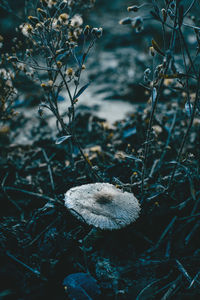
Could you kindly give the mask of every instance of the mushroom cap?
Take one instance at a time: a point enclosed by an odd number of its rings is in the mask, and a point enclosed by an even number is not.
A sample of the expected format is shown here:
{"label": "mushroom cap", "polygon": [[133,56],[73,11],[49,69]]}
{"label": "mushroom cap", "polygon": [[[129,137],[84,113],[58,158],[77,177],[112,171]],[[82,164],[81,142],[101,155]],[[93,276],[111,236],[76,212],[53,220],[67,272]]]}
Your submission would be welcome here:
{"label": "mushroom cap", "polygon": [[126,226],[137,219],[139,215],[140,211],[140,205],[138,201],[133,194],[128,192],[124,192],[117,188],[113,185],[108,183],[94,183],[92,184],[87,184],[72,188],[66,192],[65,197],[65,205],[78,219],[82,220],[84,219],[87,224],[94,226],[101,229],[111,230],[115,229],[119,229]]}

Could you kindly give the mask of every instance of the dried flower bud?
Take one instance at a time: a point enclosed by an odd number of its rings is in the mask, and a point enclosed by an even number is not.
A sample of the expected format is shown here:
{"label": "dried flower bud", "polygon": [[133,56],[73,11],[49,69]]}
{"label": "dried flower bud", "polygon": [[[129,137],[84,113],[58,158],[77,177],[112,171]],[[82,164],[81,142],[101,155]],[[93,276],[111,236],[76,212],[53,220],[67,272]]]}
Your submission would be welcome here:
{"label": "dried flower bud", "polygon": [[26,49],[26,54],[27,56],[31,56],[32,52],[32,49]]}
{"label": "dried flower bud", "polygon": [[47,2],[49,8],[52,8],[55,4],[56,6],[57,1],[58,0],[48,0],[48,4]]}
{"label": "dried flower bud", "polygon": [[83,31],[83,33],[86,37],[89,33],[90,31],[90,26],[88,25],[86,25]]}
{"label": "dried flower bud", "polygon": [[61,23],[63,25],[69,24],[68,23],[69,19],[69,15],[65,13],[64,13],[60,15],[58,19]]}
{"label": "dried flower bud", "polygon": [[150,54],[151,56],[155,56],[155,52],[153,47],[151,46],[149,49]]}
{"label": "dried flower bud", "polygon": [[74,74],[74,72],[72,68],[68,68],[66,71],[66,75],[70,77],[72,77]]}
{"label": "dried flower bud", "polygon": [[163,21],[166,22],[167,18],[167,13],[166,9],[163,8],[161,11],[163,17]]}
{"label": "dried flower bud", "polygon": [[28,16],[28,19],[34,24],[38,23],[39,21],[40,20],[36,17],[32,16]]}
{"label": "dried flower bud", "polygon": [[150,68],[147,68],[144,72],[144,81],[147,82],[148,82],[151,71]]}
{"label": "dried flower bud", "polygon": [[86,68],[85,64],[82,65],[82,70],[85,70]]}
{"label": "dried flower bud", "polygon": [[47,16],[46,12],[42,9],[41,8],[37,8],[38,13],[43,17],[46,18]]}
{"label": "dried flower bud", "polygon": [[44,84],[43,82],[41,85],[42,88],[45,88],[46,86],[45,82]]}
{"label": "dried flower bud", "polygon": [[139,16],[135,18],[133,18],[131,23],[132,27],[136,29],[136,32],[141,32],[143,28],[143,18]]}
{"label": "dried flower bud", "polygon": [[129,17],[125,18],[119,21],[119,24],[122,25],[131,24],[133,20],[133,18],[132,18]]}
{"label": "dried flower bud", "polygon": [[53,81],[51,80],[48,81],[48,86],[51,87],[53,86]]}
{"label": "dried flower bud", "polygon": [[57,67],[60,68],[62,67],[62,62],[61,61],[57,61]]}
{"label": "dried flower bud", "polygon": [[148,67],[144,72],[145,75],[148,76],[151,74],[151,71]]}
{"label": "dried flower bud", "polygon": [[26,23],[22,25],[21,24],[20,28],[22,32],[22,34],[28,37],[33,33],[33,28],[31,24],[27,23]]}
{"label": "dried flower bud", "polygon": [[71,23],[70,23],[72,27],[78,27],[82,25],[83,24],[83,20],[81,16],[77,14],[78,15],[73,15],[75,16],[71,19]]}
{"label": "dried flower bud", "polygon": [[102,35],[103,29],[101,28],[93,28],[91,31],[91,32],[96,38],[100,38]]}
{"label": "dried flower bud", "polygon": [[38,23],[35,25],[35,29],[39,31],[40,33],[43,29],[42,23]]}
{"label": "dried flower bud", "polygon": [[19,59],[15,56],[9,56],[8,59],[8,61],[13,62],[17,62],[18,60]]}
{"label": "dried flower bud", "polygon": [[53,85],[53,81],[51,80],[50,79],[46,85],[46,83],[42,83],[41,86],[45,91],[50,91],[52,89]]}
{"label": "dried flower bud", "polygon": [[139,9],[139,7],[135,5],[128,7],[127,10],[129,13],[130,11],[137,12]]}

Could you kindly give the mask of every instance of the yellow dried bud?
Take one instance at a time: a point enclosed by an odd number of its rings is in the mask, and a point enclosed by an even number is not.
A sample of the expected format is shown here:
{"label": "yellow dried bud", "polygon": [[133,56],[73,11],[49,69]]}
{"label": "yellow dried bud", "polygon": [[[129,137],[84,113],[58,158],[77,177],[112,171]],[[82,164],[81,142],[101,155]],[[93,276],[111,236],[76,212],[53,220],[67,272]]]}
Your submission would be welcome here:
{"label": "yellow dried bud", "polygon": [[82,70],[85,70],[86,68],[85,64],[82,65]]}
{"label": "yellow dried bud", "polygon": [[62,67],[62,62],[61,61],[57,61],[57,65],[59,69],[60,68]]}
{"label": "yellow dried bud", "polygon": [[38,18],[33,16],[28,16],[28,19],[35,24],[39,22]]}
{"label": "yellow dried bud", "polygon": [[69,77],[73,76],[74,72],[72,68],[68,68],[66,72],[66,73]]}
{"label": "yellow dried bud", "polygon": [[87,36],[88,35],[90,30],[90,26],[88,25],[86,25],[83,31],[83,34]]}
{"label": "yellow dried bud", "polygon": [[44,83],[42,83],[41,86],[42,88],[46,88],[46,84]]}
{"label": "yellow dried bud", "polygon": [[58,19],[59,19],[59,20],[62,24],[66,24],[69,18],[69,15],[65,13],[64,13],[60,15]]}
{"label": "yellow dried bud", "polygon": [[43,26],[42,25],[41,23],[37,23],[35,26],[35,28],[39,31],[41,31]]}

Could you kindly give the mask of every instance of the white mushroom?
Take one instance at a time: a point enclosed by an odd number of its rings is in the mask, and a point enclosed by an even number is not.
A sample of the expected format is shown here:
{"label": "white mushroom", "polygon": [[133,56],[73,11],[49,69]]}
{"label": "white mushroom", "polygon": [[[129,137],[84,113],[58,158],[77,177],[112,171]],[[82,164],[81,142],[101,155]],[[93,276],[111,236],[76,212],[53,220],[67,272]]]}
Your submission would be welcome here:
{"label": "white mushroom", "polygon": [[65,193],[65,205],[76,217],[80,219],[84,219],[86,223],[95,227],[102,229],[108,230],[119,229],[126,226],[134,221],[138,218],[140,210],[140,205],[138,201],[132,193],[127,192],[123,192],[117,188],[113,185],[108,183],[95,183],[93,184],[87,184],[72,188]]}

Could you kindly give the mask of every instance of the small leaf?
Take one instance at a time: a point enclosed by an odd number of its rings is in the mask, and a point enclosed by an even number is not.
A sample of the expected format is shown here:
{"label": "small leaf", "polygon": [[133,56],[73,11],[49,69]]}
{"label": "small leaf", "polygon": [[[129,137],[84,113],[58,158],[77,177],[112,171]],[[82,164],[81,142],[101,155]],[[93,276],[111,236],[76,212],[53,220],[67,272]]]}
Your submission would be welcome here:
{"label": "small leaf", "polygon": [[152,39],[152,45],[153,47],[160,55],[165,56],[165,55],[160,48],[154,39]]}
{"label": "small leaf", "polygon": [[63,136],[58,138],[55,143],[58,144],[60,144],[71,137],[71,135],[66,135],[68,136]]}
{"label": "small leaf", "polygon": [[134,128],[129,128],[124,130],[123,134],[123,138],[126,138],[124,139],[129,138],[133,136],[137,133],[137,131],[136,127],[132,127]]}
{"label": "small leaf", "polygon": [[90,82],[88,83],[82,87],[74,97],[74,99],[78,98],[87,88],[90,84]]}

